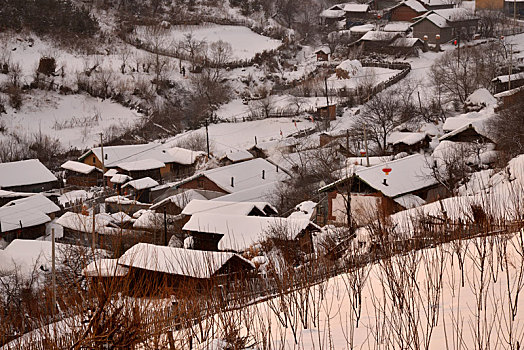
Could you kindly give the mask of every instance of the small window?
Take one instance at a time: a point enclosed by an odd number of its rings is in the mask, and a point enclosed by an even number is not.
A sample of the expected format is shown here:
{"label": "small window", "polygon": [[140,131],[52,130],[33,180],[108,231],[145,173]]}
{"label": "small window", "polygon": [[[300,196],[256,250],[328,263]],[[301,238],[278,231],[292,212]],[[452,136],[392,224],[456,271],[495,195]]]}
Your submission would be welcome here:
{"label": "small window", "polygon": [[94,165],[95,163],[96,165],[96,158],[94,155],[92,159]]}
{"label": "small window", "polygon": [[202,179],[198,179],[197,182],[197,187],[202,189],[203,187],[204,189],[204,180]]}

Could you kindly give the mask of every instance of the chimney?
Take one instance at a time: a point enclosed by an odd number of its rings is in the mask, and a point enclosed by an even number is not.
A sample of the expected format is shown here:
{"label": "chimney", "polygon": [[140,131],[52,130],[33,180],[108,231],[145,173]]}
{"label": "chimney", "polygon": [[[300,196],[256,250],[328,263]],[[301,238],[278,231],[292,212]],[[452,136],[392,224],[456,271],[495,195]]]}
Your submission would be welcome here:
{"label": "chimney", "polygon": [[276,165],[276,170],[277,174],[279,171],[279,167],[280,166]]}
{"label": "chimney", "polygon": [[387,179],[384,178],[383,181],[383,185],[388,186]]}
{"label": "chimney", "polygon": [[265,170],[262,170],[262,179],[265,179]]}
{"label": "chimney", "polygon": [[234,187],[234,177],[231,177],[231,187]]}
{"label": "chimney", "polygon": [[104,156],[105,160],[109,159],[108,158],[107,152]]}

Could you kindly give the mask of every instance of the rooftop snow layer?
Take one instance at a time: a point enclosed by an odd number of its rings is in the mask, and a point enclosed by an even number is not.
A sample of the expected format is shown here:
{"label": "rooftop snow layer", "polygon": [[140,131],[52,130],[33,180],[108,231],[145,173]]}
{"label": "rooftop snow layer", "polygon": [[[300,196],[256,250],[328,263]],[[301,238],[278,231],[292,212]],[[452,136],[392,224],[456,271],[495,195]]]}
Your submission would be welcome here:
{"label": "rooftop snow layer", "polygon": [[496,98],[485,88],[480,88],[476,90],[466,99],[466,104],[472,104],[479,105],[483,104],[487,106],[496,104],[497,102]]}
{"label": "rooftop snow layer", "polygon": [[238,162],[253,159],[254,157],[251,153],[246,150],[237,150],[239,151],[231,152],[226,152],[222,158],[226,158],[233,162]]}
{"label": "rooftop snow layer", "polygon": [[407,194],[402,196],[401,196],[394,199],[394,201],[406,209],[409,209],[421,206],[427,203],[423,199],[418,196],[411,194]]}
{"label": "rooftop snow layer", "polygon": [[4,207],[15,207],[20,211],[31,210],[35,210],[43,212],[45,214],[49,214],[54,213],[60,211],[60,207],[53,202],[45,196],[41,194],[35,194],[35,195],[20,199],[13,200],[5,204]]}
{"label": "rooftop snow layer", "polygon": [[183,230],[219,234],[223,235],[218,247],[222,250],[228,250],[243,251],[263,239],[275,229],[283,230],[290,239],[294,239],[300,233],[310,225],[313,225],[308,218],[302,219],[272,217],[265,217],[230,215],[218,214],[200,213],[191,216],[190,220],[184,225]]}
{"label": "rooftop snow layer", "polygon": [[321,12],[320,16],[326,18],[341,18],[345,16],[345,11],[343,10],[336,10],[328,9]]}
{"label": "rooftop snow layer", "polygon": [[207,200],[207,198],[197,190],[189,189],[187,191],[170,196],[152,205],[150,209],[154,210],[162,206],[167,203],[173,203],[179,208],[183,209],[187,204],[193,200]]}
{"label": "rooftop snow layer", "polygon": [[[6,207],[0,207],[0,232],[5,232],[17,230],[23,228],[31,227],[36,226],[47,223],[52,220],[41,210],[35,209],[28,209],[21,210],[16,206],[10,206]],[[41,233],[45,235],[45,231]]]}
{"label": "rooftop snow layer", "polygon": [[255,209],[255,208],[266,214],[277,213],[277,210],[270,204],[266,202],[240,202],[220,201],[198,200],[193,200],[183,209],[182,214],[187,215],[192,215],[200,213],[204,213],[232,215],[240,215],[245,216]]}
{"label": "rooftop snow layer", "polygon": [[37,159],[29,159],[31,160],[26,160],[4,163],[0,163],[0,188],[39,184],[56,181],[58,179]]}
{"label": "rooftop snow layer", "polygon": [[392,40],[397,36],[400,34],[393,32],[374,31],[373,29],[373,31],[369,31],[359,40],[366,41],[388,41]]}
{"label": "rooftop snow layer", "polygon": [[392,132],[388,138],[388,143],[395,145],[398,144],[403,143],[407,145],[413,145],[423,140],[427,137],[427,134],[423,132]]}
{"label": "rooftop snow layer", "polygon": [[142,190],[152,188],[158,186],[159,184],[157,181],[149,177],[139,179],[130,181],[123,186],[123,187],[127,187],[128,186],[132,187],[136,190]]}
{"label": "rooftop snow layer", "polygon": [[[387,32],[405,32],[409,30],[411,22],[389,22],[388,24],[384,26],[383,30]],[[418,4],[418,2],[414,0],[414,2]]]}
{"label": "rooftop snow layer", "polygon": [[111,183],[119,184],[123,184],[128,181],[132,179],[130,176],[122,174],[116,174],[112,176],[110,180]]}
{"label": "rooftop snow layer", "polygon": [[165,163],[161,161],[154,159],[142,159],[142,160],[120,163],[119,162],[118,167],[126,171],[141,171],[157,169],[165,167]]}
{"label": "rooftop snow layer", "polygon": [[410,8],[419,13],[426,12],[427,10],[422,3],[416,0],[408,0],[406,1],[400,2],[400,3],[393,7],[394,8],[403,5],[410,7]]}
{"label": "rooftop snow layer", "polygon": [[[226,192],[231,193],[242,191],[266,184],[287,179],[289,177],[282,170],[278,171],[276,166],[261,158],[255,159],[226,166],[204,171],[181,182],[182,184],[199,176],[205,176]],[[231,182],[233,178],[233,187]]]}
{"label": "rooftop snow layer", "polygon": [[144,243],[138,243],[132,247],[122,255],[118,261],[119,264],[124,266],[165,273],[175,275],[185,276],[204,279],[209,278],[216,274],[218,270],[232,258],[236,256],[253,266],[251,262],[233,253],[223,252],[204,251],[160,246]]}
{"label": "rooftop snow layer", "polygon": [[129,269],[125,267],[118,264],[118,259],[97,259],[92,262],[85,267],[82,271],[82,275],[89,277],[119,277],[126,276],[129,270]]}
{"label": "rooftop snow layer", "polygon": [[345,12],[362,13],[368,12],[370,8],[369,5],[365,4],[349,3],[347,5],[346,3],[343,9]]}
{"label": "rooftop snow layer", "polygon": [[80,162],[69,160],[60,166],[62,167],[61,168],[72,171],[84,174],[88,174],[95,170],[102,171],[94,166],[88,165]]}
{"label": "rooftop snow layer", "polygon": [[511,80],[512,82],[517,80],[521,80],[524,79],[524,72],[519,72],[521,73],[517,73],[509,75],[502,75],[498,76],[491,81],[495,82],[507,83]]}

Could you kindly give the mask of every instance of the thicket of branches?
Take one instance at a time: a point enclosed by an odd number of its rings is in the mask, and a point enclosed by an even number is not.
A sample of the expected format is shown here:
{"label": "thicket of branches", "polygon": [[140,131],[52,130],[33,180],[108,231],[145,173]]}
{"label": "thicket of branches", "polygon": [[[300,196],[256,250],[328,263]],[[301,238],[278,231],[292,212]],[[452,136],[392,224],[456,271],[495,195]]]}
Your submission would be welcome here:
{"label": "thicket of branches", "polygon": [[88,37],[94,35],[98,30],[98,23],[85,8],[78,7],[69,0],[2,0],[0,3],[0,31],[8,29],[19,30],[25,28],[38,33],[65,36],[72,34],[76,36]]}

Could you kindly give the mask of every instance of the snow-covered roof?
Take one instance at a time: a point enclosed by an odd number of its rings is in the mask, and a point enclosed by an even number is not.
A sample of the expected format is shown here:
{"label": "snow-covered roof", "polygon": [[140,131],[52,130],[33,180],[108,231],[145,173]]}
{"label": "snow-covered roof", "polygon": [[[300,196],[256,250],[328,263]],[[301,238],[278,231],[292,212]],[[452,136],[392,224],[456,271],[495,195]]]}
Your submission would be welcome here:
{"label": "snow-covered roof", "polygon": [[510,96],[520,91],[524,90],[524,86],[522,86],[520,87],[498,93],[493,96],[496,98],[501,98],[505,97]]}
{"label": "snow-covered roof", "polygon": [[343,61],[336,67],[336,69],[340,69],[345,71],[349,73],[349,74],[353,76],[357,74],[362,68],[362,63],[358,60],[348,60],[350,59]]}
{"label": "snow-covered roof", "polygon": [[493,106],[488,106],[488,108],[483,109],[477,112],[471,112],[467,113],[454,117],[448,117],[444,123],[443,128],[444,132],[450,132],[469,125],[472,124],[478,132],[484,132],[484,130],[488,120],[493,117],[494,111]]}
{"label": "snow-covered roof", "polygon": [[421,21],[425,20],[426,19],[433,23],[435,25],[440,28],[444,28],[449,27],[448,21],[443,17],[437,14],[433,13],[429,13],[421,18],[421,19],[417,21],[412,25],[415,25]]}
{"label": "snow-covered roof", "polygon": [[121,212],[118,212],[110,214],[115,223],[122,223],[133,222],[136,220],[127,214],[128,213],[123,212],[119,211]]}
{"label": "snow-covered roof", "polygon": [[428,136],[425,132],[394,132],[389,135],[388,139],[388,143],[395,145],[398,144],[403,143],[407,145],[413,145],[423,140]]}
{"label": "snow-covered roof", "polygon": [[147,205],[146,203],[141,203],[131,198],[125,197],[126,196],[115,195],[117,196],[112,196],[105,199],[105,202],[108,203],[114,203],[122,205],[132,204],[136,204]]}
{"label": "snow-covered roof", "polygon": [[[162,144],[152,143],[146,144],[111,146],[106,146],[103,148],[104,154],[104,163],[105,167],[114,167],[122,163],[132,162],[147,159],[154,159],[166,163],[192,164],[204,152],[198,152],[187,150],[177,147],[173,147],[169,148]],[[93,154],[100,160],[102,160],[102,153],[100,147],[92,149],[81,156],[78,160],[82,161],[90,155]]]}
{"label": "snow-covered roof", "polygon": [[[384,26],[383,30],[387,32],[405,32],[409,30],[411,23],[409,22],[390,22]],[[418,2],[414,0],[413,1],[418,4]]]}
{"label": "snow-covered roof", "polygon": [[45,214],[49,214],[54,213],[60,211],[60,207],[53,202],[45,196],[41,194],[35,194],[35,195],[20,199],[13,200],[5,204],[4,207],[15,207],[20,211],[31,210],[35,210],[43,212]]}
{"label": "snow-covered roof", "polygon": [[[475,17],[473,12],[467,9],[463,8],[446,8],[448,9],[443,9],[433,10],[432,12],[451,22],[458,21],[473,19],[477,19],[477,17]],[[434,6],[436,4],[430,3]],[[439,1],[437,0],[431,0],[434,1]]]}
{"label": "snow-covered roof", "polygon": [[272,181],[258,186],[256,186],[239,191],[212,199],[214,201],[246,202],[253,201],[260,201],[274,203],[274,194],[278,189],[280,182],[276,181]]}
{"label": "snow-covered roof", "polygon": [[57,178],[37,159],[31,159],[29,160],[25,160],[13,162],[0,163],[0,188],[4,188],[27,185],[39,184],[57,181]]}
{"label": "snow-covered roof", "polygon": [[118,264],[118,259],[98,259],[93,261],[89,264],[82,270],[82,274],[87,277],[121,277],[126,276],[128,272],[128,268]]}
{"label": "snow-covered roof", "polygon": [[289,215],[289,218],[299,219],[301,218],[305,218],[310,219],[313,213],[313,212],[317,205],[318,204],[312,201],[304,201],[299,204],[295,207],[295,211]]}
{"label": "snow-covered roof", "polygon": [[491,105],[495,105],[497,102],[496,98],[485,88],[480,88],[476,90],[466,99],[466,104],[482,105],[482,104],[486,106]]}
{"label": "snow-covered roof", "polygon": [[233,162],[238,162],[253,159],[254,157],[251,153],[246,150],[238,150],[234,152],[227,152],[223,155],[222,159],[226,158],[227,159]]}
{"label": "snow-covered roof", "polygon": [[104,176],[107,177],[112,177],[117,174],[118,174],[118,170],[113,168],[111,169],[110,169],[104,173]]}
{"label": "snow-covered roof", "polygon": [[61,168],[72,171],[84,174],[88,174],[95,170],[100,171],[102,171],[94,166],[88,165],[80,162],[69,160],[63,164],[62,163]]}
{"label": "snow-covered roof", "polygon": [[0,198],[16,198],[33,196],[34,194],[35,193],[19,192],[18,192],[3,190],[0,189]]}
{"label": "snow-covered roof", "polygon": [[239,202],[221,201],[199,200],[193,200],[183,209],[182,214],[187,215],[194,215],[200,213],[222,214],[229,215],[241,215],[245,216],[247,215],[256,208],[262,212],[268,214],[272,212],[277,213],[278,211],[270,204],[266,202]]}
{"label": "snow-covered roof", "polygon": [[447,5],[451,4],[447,1],[443,0],[417,0],[419,1],[427,6],[436,6]]}
{"label": "snow-covered roof", "polygon": [[165,167],[165,163],[155,159],[142,159],[142,160],[120,163],[118,165],[118,167],[126,171],[141,171],[157,169]]}
{"label": "snow-covered roof", "polygon": [[322,11],[320,15],[321,17],[328,18],[341,18],[345,16],[345,11],[343,10],[337,10],[327,9],[323,11]]}
{"label": "snow-covered roof", "polygon": [[197,232],[201,232],[219,234],[224,235],[219,242],[218,249],[225,250],[243,251],[263,239],[274,230],[279,230],[279,232],[287,235],[290,239],[294,239],[300,233],[310,225],[317,227],[308,219],[301,219],[270,217],[247,216],[199,213],[191,216],[190,220],[184,225],[183,230]]}
{"label": "snow-covered roof", "polygon": [[375,25],[371,24],[364,24],[362,25],[354,26],[350,28],[350,32],[353,33],[365,33],[371,31],[375,28]]}
{"label": "snow-covered roof", "polygon": [[[196,160],[204,156],[205,156],[205,152],[199,151],[194,151],[178,147],[172,147],[165,150],[165,152],[171,156],[168,162],[172,162],[183,165],[189,165],[194,164]],[[166,160],[163,161],[166,162]]]}
{"label": "snow-covered roof", "polygon": [[343,10],[346,12],[359,13],[364,13],[369,11],[370,7],[368,4],[349,3],[345,5]]}
{"label": "snow-covered roof", "polygon": [[27,209],[21,210],[16,206],[10,206],[6,207],[0,207],[0,226],[1,224],[0,232],[6,232],[16,230],[22,228],[32,227],[47,223],[52,220],[42,211],[37,209]]}
{"label": "snow-covered roof", "polygon": [[[133,225],[133,228],[138,229],[153,229],[157,228],[164,227],[164,213],[157,213],[151,210],[146,210],[137,218]],[[180,215],[169,215],[169,213],[166,217],[168,226],[170,225],[175,221],[182,218]]]}
{"label": "snow-covered roof", "polygon": [[360,40],[365,41],[390,41],[396,38],[399,34],[394,32],[390,32],[378,31],[371,30],[364,34]]}
{"label": "snow-covered roof", "polygon": [[200,200],[208,200],[202,193],[197,190],[193,189],[186,190],[187,191],[170,196],[154,204],[149,208],[153,210],[162,206],[167,203],[174,203],[178,207],[182,209],[190,202],[195,199]]}
{"label": "snow-covered roof", "polygon": [[[406,157],[386,162],[385,164],[381,164],[369,167],[358,167],[354,172],[348,171],[348,177],[336,181],[319,189],[319,191],[328,190],[337,184],[354,175],[371,187],[388,197],[396,197],[437,184],[437,181],[432,174],[429,164],[433,161],[420,154],[415,154]],[[382,169],[387,166],[393,170],[386,176]],[[386,179],[387,185],[382,182]]]}
{"label": "snow-covered roof", "polygon": [[390,45],[390,46],[395,47],[400,47],[407,48],[412,47],[418,43],[420,42],[421,44],[423,43],[421,39],[417,38],[407,38],[401,37],[403,38],[398,38],[393,41]]}
{"label": "snow-covered roof", "polygon": [[439,138],[439,141],[443,141],[448,139],[465,131],[471,128],[472,129],[474,130],[479,134],[486,137],[489,137],[485,131],[479,124],[475,124],[471,123],[472,124],[467,124],[454,130],[450,132],[445,134]]}
{"label": "snow-covered roof", "polygon": [[394,201],[403,207],[403,208],[408,209],[418,207],[423,205],[427,203],[423,199],[418,196],[411,194],[407,194],[402,196],[394,198]]}
{"label": "snow-covered roof", "polygon": [[509,75],[502,75],[498,76],[492,80],[494,82],[507,83],[511,80],[513,82],[517,80],[519,80],[524,79],[524,72],[519,72],[521,73],[517,73]]}
{"label": "snow-covered roof", "polygon": [[[69,212],[65,212],[61,217],[56,220],[56,223],[64,227],[75,231],[84,232],[92,232],[93,228],[93,215],[84,215],[79,213]],[[95,232],[100,233],[105,233],[107,226],[113,222],[113,220],[105,216],[106,215],[96,214],[95,217]]]}
{"label": "snow-covered roof", "polygon": [[254,267],[252,263],[245,259],[233,253],[225,252],[204,251],[160,246],[144,243],[138,243],[125,252],[119,259],[118,263],[124,266],[176,275],[205,279],[214,276],[222,266],[224,266],[231,258],[236,257],[243,260],[248,264]]}
{"label": "snow-covered roof", "polygon": [[[419,154],[415,154],[407,157],[392,161],[386,164],[393,170],[386,176],[382,170],[385,167],[381,165],[358,170],[356,174],[360,179],[375,189],[381,192],[386,196],[391,197],[395,197],[437,184],[437,180],[432,175],[432,171],[429,166],[432,162],[424,156]],[[387,185],[384,185],[383,180],[387,179]]]}
{"label": "snow-covered roof", "polygon": [[110,180],[111,183],[119,184],[123,184],[132,179],[130,176],[122,174],[116,174],[112,176]]}
{"label": "snow-covered roof", "polygon": [[396,6],[392,7],[394,8],[404,5],[409,7],[415,11],[419,13],[426,12],[427,10],[422,3],[416,0],[409,0],[398,3]]}
{"label": "snow-covered roof", "polygon": [[[265,160],[260,158],[255,159],[226,166],[204,171],[181,182],[182,184],[200,176],[205,176],[213,182],[220,188],[226,192],[231,193],[245,190],[272,182],[281,181],[290,177],[281,170],[277,171],[277,167]],[[233,186],[230,185],[233,178]],[[264,178],[261,177],[264,173]]]}
{"label": "snow-covered roof", "polygon": [[149,177],[139,179],[130,181],[123,186],[123,187],[127,187],[128,186],[132,187],[136,190],[142,190],[152,188],[159,185],[159,183],[155,180]]}
{"label": "snow-covered roof", "polygon": [[314,53],[316,54],[320,53],[329,54],[331,53],[331,51],[329,47],[327,47],[323,46],[325,47],[321,47],[317,49],[316,49]]}

